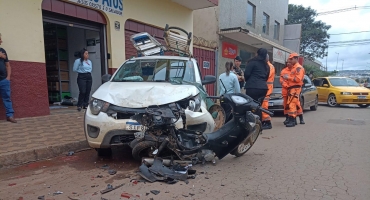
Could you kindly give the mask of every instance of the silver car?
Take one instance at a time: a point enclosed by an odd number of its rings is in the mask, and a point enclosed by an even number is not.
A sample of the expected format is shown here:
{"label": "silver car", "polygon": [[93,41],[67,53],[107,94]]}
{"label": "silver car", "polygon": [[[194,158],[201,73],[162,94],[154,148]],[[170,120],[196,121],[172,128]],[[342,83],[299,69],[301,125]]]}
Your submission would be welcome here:
{"label": "silver car", "polygon": [[[316,111],[318,106],[318,92],[316,88],[312,83],[308,76],[304,75],[304,83],[300,97],[301,102],[301,106],[305,109],[309,109],[313,111]],[[269,106],[268,108],[269,110],[278,111],[282,111],[284,110],[282,93],[282,87],[279,80],[281,78],[277,75],[274,80],[274,86],[272,94],[270,96]]]}

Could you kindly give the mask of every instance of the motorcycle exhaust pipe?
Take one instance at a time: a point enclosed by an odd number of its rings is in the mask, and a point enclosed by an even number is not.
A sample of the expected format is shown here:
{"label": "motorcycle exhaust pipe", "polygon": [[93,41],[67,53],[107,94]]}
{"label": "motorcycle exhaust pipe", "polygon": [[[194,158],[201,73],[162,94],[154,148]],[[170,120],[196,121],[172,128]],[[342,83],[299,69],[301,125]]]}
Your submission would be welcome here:
{"label": "motorcycle exhaust pipe", "polygon": [[[192,164],[192,161],[175,160],[174,160],[173,159],[173,164],[178,164],[182,165],[184,164],[188,165]],[[154,159],[155,158],[143,158],[142,161],[143,163],[147,163],[148,164],[153,165]],[[163,159],[163,165],[167,166],[171,166],[171,160],[169,159]]]}

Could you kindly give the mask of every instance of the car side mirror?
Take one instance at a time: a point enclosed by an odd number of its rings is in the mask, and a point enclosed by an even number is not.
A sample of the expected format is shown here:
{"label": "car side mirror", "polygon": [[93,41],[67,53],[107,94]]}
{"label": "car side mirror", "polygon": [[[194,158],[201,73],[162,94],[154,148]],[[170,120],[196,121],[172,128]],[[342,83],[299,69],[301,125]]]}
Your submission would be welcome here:
{"label": "car side mirror", "polygon": [[106,83],[107,82],[111,79],[112,75],[108,74],[106,74],[102,76],[102,84]]}
{"label": "car side mirror", "polygon": [[303,86],[306,87],[311,87],[313,85],[308,83],[307,83]]}
{"label": "car side mirror", "polygon": [[324,84],[321,86],[325,87],[329,87],[329,85],[328,84]]}
{"label": "car side mirror", "polygon": [[216,82],[216,77],[211,75],[206,75],[202,81],[202,85],[212,84]]}

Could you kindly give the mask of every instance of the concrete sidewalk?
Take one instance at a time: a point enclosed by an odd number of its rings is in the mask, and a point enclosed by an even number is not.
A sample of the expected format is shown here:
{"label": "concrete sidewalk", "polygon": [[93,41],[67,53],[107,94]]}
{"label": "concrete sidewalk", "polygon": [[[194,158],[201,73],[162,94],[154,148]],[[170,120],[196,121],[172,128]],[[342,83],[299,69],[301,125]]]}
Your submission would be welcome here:
{"label": "concrete sidewalk", "polygon": [[84,133],[83,125],[84,111],[77,112],[74,107],[52,110],[51,111],[51,115],[39,117],[17,119],[18,123],[14,124],[4,121],[0,121],[0,168],[5,166],[14,165],[45,159],[51,158],[67,152],[88,148]]}

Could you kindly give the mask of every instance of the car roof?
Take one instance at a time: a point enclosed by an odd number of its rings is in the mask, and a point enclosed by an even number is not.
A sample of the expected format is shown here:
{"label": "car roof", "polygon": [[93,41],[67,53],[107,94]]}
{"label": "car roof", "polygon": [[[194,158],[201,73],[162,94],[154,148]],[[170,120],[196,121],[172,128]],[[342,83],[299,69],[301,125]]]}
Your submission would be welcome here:
{"label": "car roof", "polygon": [[[189,60],[189,57],[175,56],[144,56],[142,57],[138,57],[127,59],[130,60],[139,60],[154,59],[169,59],[184,60]],[[193,59],[192,57],[191,59],[195,61],[194,57]]]}

